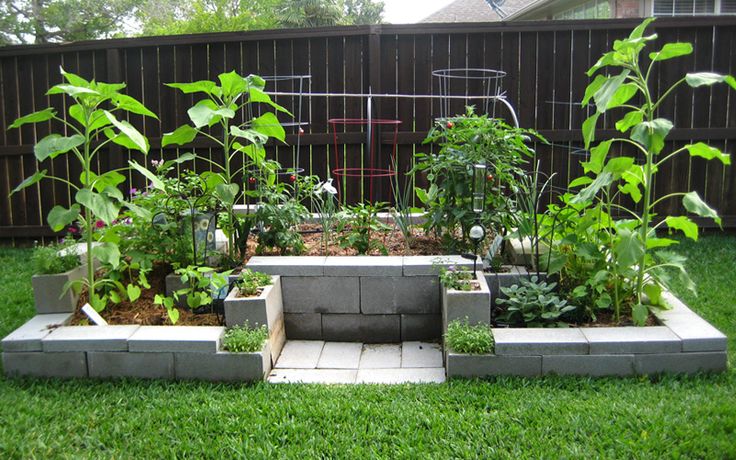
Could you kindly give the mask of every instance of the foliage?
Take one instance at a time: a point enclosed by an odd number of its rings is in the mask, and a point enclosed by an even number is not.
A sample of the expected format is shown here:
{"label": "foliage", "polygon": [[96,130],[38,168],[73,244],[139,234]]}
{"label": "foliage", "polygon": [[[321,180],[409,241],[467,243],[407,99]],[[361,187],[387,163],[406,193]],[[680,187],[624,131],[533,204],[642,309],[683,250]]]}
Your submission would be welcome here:
{"label": "foliage", "polygon": [[259,289],[266,286],[273,284],[272,277],[266,273],[256,272],[250,269],[243,269],[241,272],[235,282],[235,286],[239,289],[241,296],[246,297],[254,296],[258,295]]}
{"label": "foliage", "polygon": [[131,12],[139,2],[132,0],[109,0],[102,2],[86,0],[9,0],[0,2],[0,45],[63,42],[107,38],[123,32]]}
{"label": "foliage", "polygon": [[227,351],[238,353],[249,353],[258,352],[262,350],[265,342],[268,338],[268,329],[265,324],[257,328],[250,328],[247,321],[241,326],[234,326],[226,330],[223,340],[223,349]]}
{"label": "foliage", "polygon": [[221,290],[228,286],[228,277],[231,272],[230,270],[220,273],[216,272],[212,267],[190,265],[186,267],[182,267],[175,270],[175,274],[178,275],[185,287],[177,290],[173,293],[173,297],[156,295],[154,299],[155,304],[164,306],[166,308],[170,321],[174,324],[178,321],[179,313],[175,306],[178,303],[185,297],[187,306],[193,310],[199,307],[209,305],[213,302],[213,295],[218,295]]}
{"label": "foliage", "polygon": [[317,183],[313,188],[312,204],[317,212],[317,219],[320,225],[322,232],[322,240],[323,254],[327,254],[327,249],[333,237],[333,233],[336,226],[338,216],[337,211],[338,204],[336,196],[338,191],[332,184],[332,178],[325,181]]}
{"label": "foliage", "polygon": [[472,289],[471,281],[475,279],[474,274],[467,267],[451,265],[449,266],[440,266],[440,273],[439,278],[441,283],[448,289],[463,291],[471,291]]}
{"label": "foliage", "polygon": [[509,287],[501,287],[501,291],[507,298],[497,298],[497,305],[506,306],[505,312],[499,319],[512,323],[521,322],[528,327],[568,327],[561,319],[564,314],[574,311],[576,307],[567,304],[567,300],[561,300],[554,292],[557,283],[540,282],[535,275],[529,279],[521,278],[519,284],[515,284]]}
{"label": "foliage", "polygon": [[[112,224],[123,207],[134,208],[130,203],[125,203],[124,198],[117,186],[125,181],[125,176],[119,172],[128,168],[109,171],[99,175],[94,171],[99,156],[110,143],[118,144],[126,148],[148,154],[149,142],[133,125],[117,116],[131,113],[158,119],[155,115],[135,99],[120,92],[126,85],[121,83],[113,84],[86,80],[76,75],[59,69],[66,82],[50,87],[48,95],[68,95],[72,103],[68,105],[68,117],[61,117],[50,107],[18,118],[9,128],[18,128],[26,124],[44,123],[53,120],[63,125],[68,136],[52,133],[37,142],[34,148],[35,157],[40,162],[66,154],[78,160],[82,172],[78,184],[66,179],[50,175],[46,169],[37,171],[14,189],[11,194],[30,186],[45,178],[60,181],[75,191],[75,203],[68,209],[58,205],[49,212],[47,220],[53,231],[60,231],[76,221],[82,229],[87,246],[87,277],[81,282],[89,288],[91,305],[99,312],[106,307],[107,296],[98,294],[97,289],[111,283],[107,278],[96,280],[93,258],[114,268],[119,265],[120,251],[115,241],[102,240],[93,248],[92,243],[96,236],[96,229]],[[146,210],[138,209],[142,214],[146,214]]]}
{"label": "foliage", "polygon": [[418,153],[416,157],[417,162],[411,173],[426,173],[430,186],[426,189],[416,188],[417,196],[427,209],[426,229],[435,232],[441,237],[446,248],[451,251],[466,251],[472,248],[468,232],[479,216],[472,209],[473,183],[472,178],[473,164],[484,164],[488,166],[488,183],[485,189],[485,211],[480,217],[485,227],[496,229],[495,234],[507,226],[512,203],[506,191],[515,186],[519,177],[525,174],[522,166],[534,152],[525,144],[532,136],[539,137],[533,131],[511,127],[501,120],[489,118],[485,115],[476,115],[472,107],[468,107],[466,113],[437,124],[425,139],[424,144],[435,143],[441,147],[436,154]]}
{"label": "foliage", "polygon": [[[650,305],[659,305],[662,287],[669,285],[670,275],[668,268],[675,268],[683,280],[689,280],[681,257],[664,248],[676,243],[673,239],[657,237],[656,231],[666,225],[672,230],[681,230],[689,239],[698,240],[698,226],[687,216],[668,216],[655,224],[655,207],[666,200],[680,196],[686,212],[712,219],[720,225],[718,214],[703,201],[697,192],[678,192],[654,199],[654,183],[656,174],[664,164],[679,154],[686,152],[692,157],[717,159],[726,165],[730,164],[730,156],[700,142],[669,151],[665,149],[667,137],[673,127],[670,120],[661,117],[661,104],[684,82],[694,88],[725,82],[736,90],[736,78],[711,73],[689,73],[656,97],[652,81],[652,71],[659,62],[691,54],[693,49],[689,43],[667,43],[660,50],[650,53],[646,62],[640,56],[649,42],[655,41],[658,35],[643,36],[653,18],[648,18],[633,30],[628,38],[616,41],[612,51],[605,53],[588,71],[589,76],[597,75],[587,87],[583,103],[594,102],[596,110],[584,123],[582,129],[587,149],[594,142],[597,119],[614,109],[622,109],[626,113],[616,121],[616,129],[629,135],[603,141],[592,147],[590,160],[581,164],[586,175],[573,181],[570,186],[583,188],[568,203],[581,206],[584,216],[568,240],[574,257],[597,251],[604,254],[601,266],[587,273],[588,279],[595,278],[613,287],[613,303],[616,319],[620,317],[622,310],[629,309],[636,323],[642,325],[648,315],[648,305],[644,305],[644,295],[648,297]],[[634,150],[641,161],[635,156],[608,156],[613,144],[622,144]],[[621,196],[627,196],[639,206],[633,210],[620,204]],[[614,212],[626,214],[627,219],[613,220]],[[629,289],[633,295],[631,303],[625,294]],[[575,288],[580,291],[587,290],[586,284]]]}
{"label": "foliage", "polygon": [[259,184],[260,200],[254,217],[259,226],[258,239],[259,245],[257,249],[259,253],[270,248],[277,248],[282,255],[290,253],[299,254],[303,252],[305,247],[302,236],[298,231],[297,226],[309,216],[309,210],[295,196],[295,187],[282,183],[275,183],[275,174],[270,174],[266,184]]}
{"label": "foliage", "polygon": [[381,22],[383,11],[383,2],[372,0],[283,0],[277,12],[279,26],[287,28],[303,28],[327,26],[344,25],[376,24]]}
{"label": "foliage", "polygon": [[[223,151],[223,159],[221,163],[204,156],[193,154],[197,159],[211,164],[213,171],[203,175],[203,180],[210,188],[219,206],[227,216],[223,223],[222,230],[228,238],[228,254],[230,261],[235,262],[244,255],[247,235],[240,235],[239,217],[234,212],[233,205],[243,198],[244,192],[234,178],[253,169],[258,170],[263,167],[265,160],[264,144],[271,138],[283,142],[285,138],[285,132],[274,112],[265,111],[255,118],[254,111],[260,105],[291,115],[288,111],[276,103],[264,92],[265,80],[255,75],[243,77],[233,72],[218,74],[218,82],[206,80],[189,83],[170,83],[166,86],[178,89],[186,94],[203,94],[204,98],[197,101],[187,112],[192,123],[181,126],[172,132],[163,135],[162,145],[187,145],[199,136],[213,140]],[[133,166],[152,180],[156,178],[149,171],[138,165]],[[159,179],[152,183],[158,189],[164,187]],[[242,161],[242,166],[236,169],[236,156]]]}
{"label": "foliage", "polygon": [[449,323],[445,335],[445,344],[448,349],[461,353],[468,354],[491,354],[494,350],[494,338],[489,325],[485,324],[469,325],[466,317],[465,321],[454,320]]}
{"label": "foliage", "polygon": [[45,245],[35,245],[31,259],[34,274],[57,274],[66,272],[80,266],[80,259],[75,241],[72,237],[68,237],[55,244]]}
{"label": "foliage", "polygon": [[343,248],[354,248],[359,254],[364,255],[374,250],[379,252],[384,255],[388,255],[388,250],[382,242],[374,238],[376,233],[386,233],[390,228],[379,220],[378,213],[385,208],[385,203],[376,203],[372,205],[368,203],[359,203],[348,207],[339,214],[338,230],[341,234],[338,238],[338,244]]}
{"label": "foliage", "polygon": [[405,249],[408,255],[411,248],[413,221],[412,213],[416,212],[420,214],[423,210],[411,206],[412,194],[413,189],[412,186],[413,178],[406,175],[406,181],[403,187],[400,184],[398,172],[398,160],[394,161],[393,169],[397,173],[389,179],[391,179],[391,188],[392,194],[395,200],[395,205],[389,209],[395,225],[401,232],[405,245]]}

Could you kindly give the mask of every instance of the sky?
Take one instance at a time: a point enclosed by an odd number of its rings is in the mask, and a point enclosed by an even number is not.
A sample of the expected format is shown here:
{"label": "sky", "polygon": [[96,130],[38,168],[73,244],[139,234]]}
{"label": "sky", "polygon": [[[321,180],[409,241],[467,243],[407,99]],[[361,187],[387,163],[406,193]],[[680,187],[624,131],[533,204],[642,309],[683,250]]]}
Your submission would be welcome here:
{"label": "sky", "polygon": [[409,23],[415,23],[452,2],[454,0],[383,0],[384,4],[384,22],[396,24]]}

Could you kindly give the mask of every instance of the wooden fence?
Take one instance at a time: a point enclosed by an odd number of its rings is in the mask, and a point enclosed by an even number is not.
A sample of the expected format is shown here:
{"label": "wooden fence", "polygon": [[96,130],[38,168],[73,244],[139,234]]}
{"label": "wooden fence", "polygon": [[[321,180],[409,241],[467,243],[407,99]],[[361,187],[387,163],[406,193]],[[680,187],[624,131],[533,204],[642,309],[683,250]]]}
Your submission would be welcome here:
{"label": "wooden fence", "polygon": [[[59,66],[90,79],[127,83],[127,91],[160,116],[160,122],[133,115],[128,119],[152,141],[151,159],[178,155],[177,149],[160,149],[161,135],[188,121],[186,111],[195,100],[163,84],[216,78],[219,73],[232,70],[263,75],[312,75],[303,89],[313,93],[377,93],[422,95],[439,93],[431,70],[447,68],[488,68],[506,71],[501,87],[518,112],[521,126],[538,130],[552,145],[535,145],[544,172],[555,172],[554,185],[560,189],[581,173],[581,125],[589,109],[579,106],[588,80],[585,71],[620,38],[639,23],[635,20],[393,25],[231,33],[82,42],[62,45],[0,47],[0,238],[36,238],[53,234],[45,224],[45,216],[55,204],[68,206],[73,198],[65,185],[46,181],[8,198],[9,191],[40,167],[55,175],[78,180],[80,166],[62,156],[39,165],[33,155],[33,143],[63,127],[54,121],[12,130],[6,129],[18,116],[53,105],[62,114],[67,102],[60,96],[45,96],[48,87],[61,81]],[[298,167],[325,178],[335,161],[328,119],[366,117],[367,99],[315,96],[299,98],[282,96],[275,99],[309,124],[300,138],[298,165],[295,153],[296,128],[289,129],[288,146],[269,146],[269,155],[288,167]],[[657,20],[654,28],[660,37],[659,42],[682,41],[692,42],[696,51],[690,56],[663,63],[653,80],[658,88],[665,88],[686,72],[697,70],[736,74],[736,17],[700,17]],[[736,142],[736,93],[723,86],[693,90],[684,86],[661,109],[662,115],[674,120],[671,146],[701,140],[730,152]],[[656,188],[658,196],[687,188],[694,189],[723,214],[725,227],[736,227],[736,167],[682,156],[659,172]],[[439,112],[439,101],[427,98],[377,98],[372,101],[373,117],[401,120],[397,150],[401,170],[411,167],[414,153],[431,149],[420,144]],[[349,127],[339,139],[346,167],[358,167],[365,158],[364,136],[359,128]],[[113,146],[99,158],[100,170],[123,167],[131,157],[143,161],[142,155]],[[206,142],[200,141],[190,147],[216,161],[223,155]],[[378,166],[387,167],[391,136],[384,131]],[[349,182],[344,194],[349,202],[362,199],[360,184]],[[388,184],[377,182],[374,200],[389,200]],[[298,90],[291,80],[275,82],[277,91]],[[660,208],[662,214],[680,212],[678,204],[671,201]],[[603,119],[603,137],[614,133],[611,117]],[[453,87],[453,94],[476,94],[474,87]],[[134,174],[125,188],[145,185]],[[453,112],[461,112],[466,101],[458,100],[452,103]]]}

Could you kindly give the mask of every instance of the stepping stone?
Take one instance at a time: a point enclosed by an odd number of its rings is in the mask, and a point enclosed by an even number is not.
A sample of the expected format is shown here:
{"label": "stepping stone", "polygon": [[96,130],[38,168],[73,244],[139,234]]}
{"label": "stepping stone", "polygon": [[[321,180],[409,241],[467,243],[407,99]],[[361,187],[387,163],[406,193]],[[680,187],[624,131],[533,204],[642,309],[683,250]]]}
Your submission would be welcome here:
{"label": "stepping stone", "polygon": [[275,369],[269,374],[268,383],[299,383],[330,384],[354,384],[356,380],[357,369]]}
{"label": "stepping stone", "polygon": [[287,341],[274,368],[291,369],[316,369],[324,345],[324,341]]}
{"label": "stepping stone", "polygon": [[359,367],[361,369],[371,369],[380,368],[384,369],[401,367],[401,344],[364,344],[362,350]]}
{"label": "stepping stone", "polygon": [[402,351],[401,368],[438,368],[443,367],[443,360],[441,347],[439,344],[423,342],[404,342],[402,345]]}
{"label": "stepping stone", "polygon": [[444,368],[396,368],[392,369],[359,369],[357,375],[356,383],[361,384],[367,383],[374,384],[389,384],[412,383],[442,383],[446,380]]}
{"label": "stepping stone", "polygon": [[317,365],[318,369],[357,369],[360,361],[363,346],[361,343],[341,342],[325,342],[322,352]]}

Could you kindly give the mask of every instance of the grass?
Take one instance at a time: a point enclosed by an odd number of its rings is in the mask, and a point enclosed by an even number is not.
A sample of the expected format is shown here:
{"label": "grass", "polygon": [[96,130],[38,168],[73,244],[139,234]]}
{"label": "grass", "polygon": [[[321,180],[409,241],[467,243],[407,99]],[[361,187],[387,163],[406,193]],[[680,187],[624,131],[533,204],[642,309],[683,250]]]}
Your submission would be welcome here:
{"label": "grass", "polygon": [[[224,385],[201,383],[122,381],[0,380],[0,458],[147,458],[151,457],[362,458],[736,458],[736,371],[717,375],[616,379],[546,377],[539,379],[503,378],[490,381],[455,381],[441,385],[364,386],[314,386]],[[734,364],[736,332],[733,289],[736,284],[736,236],[704,236],[698,244],[684,243],[677,249],[689,257],[688,269],[698,285],[699,297],[676,290],[690,306],[729,336],[730,363]],[[27,259],[29,251],[0,249],[0,298],[0,335],[5,335],[33,315]]]}

